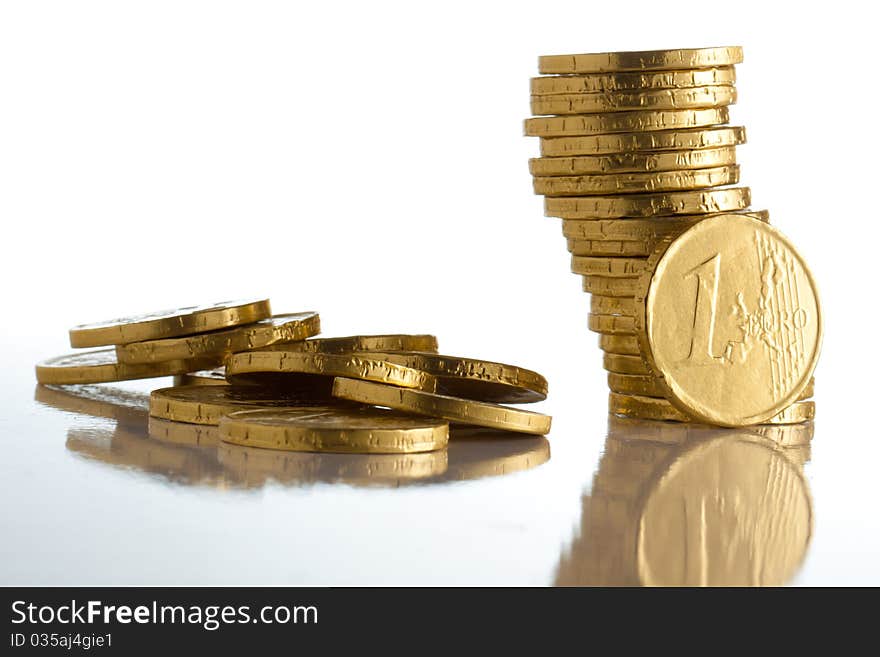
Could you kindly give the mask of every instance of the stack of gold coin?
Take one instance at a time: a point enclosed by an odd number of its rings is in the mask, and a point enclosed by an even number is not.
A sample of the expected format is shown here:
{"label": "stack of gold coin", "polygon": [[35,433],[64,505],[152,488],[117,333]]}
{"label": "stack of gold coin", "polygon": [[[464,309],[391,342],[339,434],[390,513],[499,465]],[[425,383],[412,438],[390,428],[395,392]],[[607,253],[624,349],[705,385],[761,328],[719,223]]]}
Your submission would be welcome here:
{"label": "stack of gold coin", "polygon": [[[72,347],[110,347],[51,358],[36,365],[37,382],[47,385],[91,384],[175,375],[175,385],[151,392],[149,415],[160,422],[215,428],[219,440],[248,447],[300,451],[384,454],[408,454],[445,449],[450,435],[450,423],[493,429],[502,437],[507,431],[541,436],[549,431],[550,417],[500,404],[542,401],[547,396],[547,380],[531,370],[495,362],[439,355],[435,336],[397,334],[315,338],[320,329],[319,315],[311,312],[272,316],[267,299],[180,309],[74,327],[69,333]],[[177,434],[166,425],[166,434]]]}
{"label": "stack of gold coin", "polygon": [[[740,186],[735,147],[745,142],[745,128],[729,125],[729,106],[736,101],[734,66],[744,59],[741,47],[544,56],[539,58],[540,76],[531,80],[531,110],[536,116],[525,121],[525,135],[540,137],[541,156],[529,161],[535,193],[545,195],[545,215],[561,218],[573,272],[583,277],[583,290],[591,294],[588,328],[598,334],[609,382],[611,412],[632,417],[737,425],[764,422],[796,422],[813,418],[812,378],[821,330],[814,286],[802,259],[780,235],[767,227],[769,212],[750,210],[750,188]],[[692,236],[689,247],[679,250],[678,279],[667,284],[680,294],[665,305],[659,302],[645,311],[645,299],[664,251],[706,220],[720,220],[720,228]],[[653,358],[647,325],[659,315],[675,318],[679,330],[677,343],[670,337]],[[772,392],[730,389],[749,377],[730,374],[753,363],[758,353],[774,367],[762,371],[769,379],[750,383]],[[671,369],[692,369],[690,387],[716,386],[710,411],[699,394],[683,395],[669,375]],[[741,238],[722,261],[712,260],[726,245],[725,226]],[[790,285],[800,281],[800,292],[762,289],[754,284]],[[793,341],[803,319],[810,338]],[[710,362],[722,372],[713,379],[705,376]],[[736,274],[746,270],[745,260],[750,262],[750,280]],[[748,239],[764,240],[763,252]],[[697,244],[708,235],[718,242]],[[778,255],[790,269],[783,274]],[[750,253],[744,260],[738,249]]]}

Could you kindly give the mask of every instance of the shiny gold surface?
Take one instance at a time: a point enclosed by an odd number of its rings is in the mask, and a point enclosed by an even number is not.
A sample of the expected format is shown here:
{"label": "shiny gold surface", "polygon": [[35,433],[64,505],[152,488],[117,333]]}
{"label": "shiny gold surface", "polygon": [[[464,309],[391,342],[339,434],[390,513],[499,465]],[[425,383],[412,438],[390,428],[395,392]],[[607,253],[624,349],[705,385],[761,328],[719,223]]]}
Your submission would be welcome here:
{"label": "shiny gold surface", "polygon": [[[676,236],[698,222],[719,215],[716,213],[675,216],[655,216],[645,219],[626,218],[620,219],[567,219],[562,221],[563,235],[567,238],[581,240],[605,240],[638,241],[658,240],[667,237]],[[727,214],[744,214],[764,222],[769,222],[769,211],[744,210],[723,213]]]}
{"label": "shiny gold surface", "polygon": [[609,73],[539,77],[532,78],[530,82],[530,93],[534,96],[551,96],[561,94],[576,94],[610,92],[628,92],[661,89],[676,89],[716,85],[733,85],[736,80],[735,68],[731,65],[722,67],[671,71]]}
{"label": "shiny gold surface", "polygon": [[644,110],[666,110],[712,108],[734,104],[736,100],[736,88],[728,85],[670,89],[661,89],[627,92],[609,93],[578,93],[551,95],[532,95],[530,104],[532,115],[573,115]]}
{"label": "shiny gold surface", "polygon": [[[329,380],[321,381],[314,377],[342,377],[367,380],[391,385],[430,391],[436,390],[436,378],[424,372],[365,354],[337,354],[304,352],[278,349],[274,350],[249,352],[231,355],[226,362],[227,379],[234,383],[244,381],[282,382],[287,385],[309,385],[329,387]],[[284,377],[261,376],[280,374]]]}
{"label": "shiny gold surface", "polygon": [[295,451],[337,452],[344,453],[409,453],[433,451],[445,447],[448,440],[448,422],[438,420],[408,416],[376,408],[344,410],[328,408],[324,410],[265,410],[243,411],[224,416],[219,423],[220,436],[222,441],[246,446]]}
{"label": "shiny gold surface", "polygon": [[667,151],[686,151],[724,147],[731,147],[746,143],[745,127],[720,125],[715,127],[671,129],[660,128],[656,131],[643,131],[626,133],[581,135],[562,137],[541,137],[540,142],[540,152],[543,157],[574,156],[594,156],[607,154]]}
{"label": "shiny gold surface", "polygon": [[603,353],[603,366],[606,371],[622,374],[628,374],[647,375],[650,373],[642,357],[638,356],[625,355],[610,353]]}
{"label": "shiny gold surface", "polygon": [[[628,395],[636,395],[646,397],[664,398],[664,390],[653,375],[632,375],[609,372],[607,376],[608,387],[613,392]],[[800,401],[809,399],[814,396],[814,380],[811,380],[798,399]],[[612,353],[629,354],[622,348],[631,346],[631,342],[625,345],[612,345],[620,349],[617,351],[606,349]],[[636,350],[635,355],[640,354]]]}
{"label": "shiny gold surface", "polygon": [[622,297],[607,297],[599,295],[592,295],[590,301],[590,313],[609,315],[622,315],[633,316],[636,311],[636,304],[635,299]]}
{"label": "shiny gold surface", "polygon": [[739,183],[740,170],[738,165],[725,166],[691,170],[593,175],[545,177],[533,177],[533,189],[535,193],[551,197],[561,197],[612,194],[629,194],[668,191],[701,189]]}
{"label": "shiny gold surface", "polygon": [[220,367],[213,369],[175,375],[173,381],[174,386],[203,385],[228,385],[225,376],[225,367]]}
{"label": "shiny gold surface", "polygon": [[569,253],[576,256],[613,257],[648,257],[657,246],[657,241],[648,241],[644,242],[609,240],[579,240],[570,238],[566,240]]}
{"label": "shiny gold surface", "polygon": [[645,273],[647,260],[643,258],[629,258],[574,256],[571,260],[571,272],[583,275],[619,278],[637,278]]}
{"label": "shiny gold surface", "polygon": [[746,187],[647,194],[634,194],[619,196],[561,197],[545,198],[545,215],[553,217],[560,217],[564,219],[604,219],[631,217],[636,218],[663,215],[677,215],[726,212],[730,210],[741,210],[747,207],[751,201],[750,189]]}
{"label": "shiny gold surface", "polygon": [[398,334],[388,334],[386,335],[365,335],[338,337],[316,338],[306,340],[289,347],[280,347],[286,350],[339,354],[366,351],[415,351],[436,353],[438,348],[436,336],[419,334],[414,335]]}
{"label": "shiny gold surface", "polygon": [[704,48],[597,53],[541,56],[537,62],[540,74],[571,74],[628,71],[643,71],[696,69],[735,65],[743,61],[743,48],[738,46]]}
{"label": "shiny gold surface", "polygon": [[446,419],[452,422],[501,430],[543,435],[549,432],[551,421],[549,416],[484,402],[474,401],[409,389],[398,388],[380,384],[337,377],[333,385],[333,396],[352,401],[390,408],[398,411]]}
{"label": "shiny gold surface", "polygon": [[589,330],[602,334],[621,335],[630,335],[635,336],[636,329],[634,320],[631,316],[619,315],[607,315],[590,313],[588,320],[588,324]]}
{"label": "shiny gold surface", "polygon": [[75,353],[51,358],[38,363],[35,368],[37,381],[42,384],[62,385],[69,384],[89,384],[162,377],[211,368],[217,364],[217,359],[212,357],[174,360],[157,363],[148,363],[133,365],[117,363],[114,348]]}
{"label": "shiny gold surface", "polygon": [[600,334],[599,345],[602,350],[606,352],[624,355],[639,355],[640,351],[636,335],[622,335]]}
{"label": "shiny gold surface", "polygon": [[150,416],[178,422],[212,425],[217,425],[222,416],[238,411],[271,408],[289,408],[294,407],[299,410],[317,407],[324,408],[337,406],[341,408],[352,407],[317,391],[248,385],[237,385],[215,386],[194,385],[190,386],[165,388],[152,391],[150,395]]}
{"label": "shiny gold surface", "polygon": [[644,309],[635,315],[641,347],[667,398],[686,415],[713,424],[728,426],[758,424],[780,412],[799,397],[811,378],[820,352],[822,327],[818,297],[809,269],[789,241],[768,225],[740,215],[727,215],[700,222],[677,238],[667,250],[652,257],[654,273],[643,276]]}
{"label": "shiny gold surface", "polygon": [[204,306],[195,306],[154,312],[136,316],[76,326],[69,330],[71,347],[89,347],[124,344],[135,342],[168,338],[222,329],[263,320],[272,315],[268,299],[249,300],[227,301]]}
{"label": "shiny gold surface", "polygon": [[533,158],[528,161],[531,175],[540,177],[614,174],[638,172],[676,171],[732,165],[736,163],[736,149],[732,146],[726,147],[657,152],[630,152],[583,156]]}
{"label": "shiny gold surface", "polygon": [[410,351],[393,352],[366,352],[361,355],[380,359],[427,373],[437,379],[437,392],[450,396],[496,403],[527,403],[541,401],[547,397],[548,381],[536,372],[517,366],[471,358]]}
{"label": "shiny gold surface", "polygon": [[[683,413],[666,399],[660,398],[635,395],[625,395],[614,392],[609,392],[609,412],[614,414],[645,419],[684,422],[700,421],[700,419]],[[808,421],[815,419],[815,403],[811,401],[795,401],[772,417],[762,420],[761,424],[793,424]],[[634,369],[629,372],[622,372],[623,367],[618,364],[618,373],[629,373],[640,374]],[[622,355],[618,358],[628,358]],[[606,358],[611,355],[605,354]]]}
{"label": "shiny gold surface", "polygon": [[564,137],[590,135],[603,135],[619,133],[642,132],[701,128],[729,123],[729,112],[727,106],[718,108],[620,112],[601,114],[537,117],[526,119],[524,123],[524,135],[542,137]]}
{"label": "shiny gold surface", "polygon": [[638,291],[639,283],[639,279],[633,278],[618,278],[594,276],[582,276],[582,287],[583,291],[598,295],[616,297],[634,297]]}
{"label": "shiny gold surface", "polygon": [[128,363],[145,363],[206,356],[215,356],[224,357],[232,353],[262,348],[275,344],[288,343],[303,340],[320,332],[320,320],[318,314],[313,312],[303,312],[279,315],[247,325],[189,336],[139,342],[116,346],[116,352],[119,362]]}

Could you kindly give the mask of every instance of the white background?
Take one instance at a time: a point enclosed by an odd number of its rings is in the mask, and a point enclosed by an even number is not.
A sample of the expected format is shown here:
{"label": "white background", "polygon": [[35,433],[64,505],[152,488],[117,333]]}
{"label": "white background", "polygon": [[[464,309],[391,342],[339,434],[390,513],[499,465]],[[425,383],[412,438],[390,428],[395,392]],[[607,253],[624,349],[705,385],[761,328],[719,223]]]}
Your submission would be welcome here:
{"label": "white background", "polygon": [[[532,195],[526,160],[538,153],[536,140],[522,137],[522,121],[529,113],[528,82],[539,54],[740,44],[745,47],[732,123],[747,126],[749,142],[738,150],[744,182],[753,189],[753,207],[770,209],[772,222],[796,242],[817,276],[824,304],[826,339],[817,379],[819,418],[811,468],[819,527],[812,551],[828,558],[806,564],[813,581],[860,581],[862,562],[851,556],[879,551],[878,524],[855,511],[876,498],[870,485],[878,455],[875,413],[878,221],[877,22],[869,3],[573,2],[423,3],[271,2],[3,2],[0,18],[0,212],[3,222],[1,339],[9,368],[28,380],[33,359],[67,351],[66,329],[74,324],[149,310],[254,295],[269,296],[276,311],[320,310],[326,333],[433,332],[445,352],[514,362],[547,373],[552,395],[543,408],[556,416],[554,434],[575,434],[586,417],[601,447],[606,393],[595,336],[585,330],[589,304],[569,266],[558,220],[543,218],[541,199]],[[575,507],[581,478],[541,480]],[[598,454],[592,442],[570,471],[593,468]]]}

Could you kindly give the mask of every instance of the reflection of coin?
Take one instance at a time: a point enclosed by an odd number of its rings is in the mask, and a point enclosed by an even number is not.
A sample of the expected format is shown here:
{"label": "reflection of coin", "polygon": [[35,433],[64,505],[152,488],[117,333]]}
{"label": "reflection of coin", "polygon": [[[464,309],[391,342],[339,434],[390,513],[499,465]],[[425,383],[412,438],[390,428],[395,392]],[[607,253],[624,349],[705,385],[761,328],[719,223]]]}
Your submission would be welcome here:
{"label": "reflection of coin", "polygon": [[734,65],[743,62],[743,49],[737,46],[707,48],[595,53],[539,56],[539,71],[542,75],[551,74],[576,74],[630,71],[644,71],[700,69]]}
{"label": "reflection of coin", "polygon": [[736,88],[730,85],[716,85],[684,88],[644,90],[631,92],[605,93],[578,93],[531,96],[531,110],[533,115],[561,115],[584,114],[644,110],[666,110],[710,108],[728,105],[736,102]]}
{"label": "reflection of coin", "polygon": [[[609,412],[615,414],[646,419],[685,422],[691,422],[695,419],[683,413],[664,398],[633,395],[627,395],[611,392],[609,396]],[[761,423],[772,424],[793,424],[813,420],[815,416],[815,403],[811,401],[796,401],[772,417],[764,419]],[[605,353],[606,358],[614,355]],[[633,357],[619,356],[620,359]],[[639,372],[624,372],[637,374]]]}
{"label": "reflection of coin", "polygon": [[468,480],[486,477],[506,475],[531,469],[550,461],[550,442],[544,436],[528,437],[512,432],[503,432],[475,427],[456,426],[451,429],[451,437],[448,449],[449,455],[449,469],[445,478],[449,480]]}
{"label": "reflection of coin", "polygon": [[727,106],[718,108],[646,111],[633,111],[599,114],[540,117],[526,119],[524,124],[526,136],[551,137],[560,137],[686,129],[705,127],[729,123],[729,112]]}
{"label": "reflection of coin", "polygon": [[531,78],[530,91],[532,96],[550,96],[560,94],[575,94],[609,92],[627,92],[660,89],[676,89],[712,85],[734,85],[736,78],[734,66],[725,67],[670,71],[608,73],[539,77]]}
{"label": "reflection of coin", "polygon": [[210,368],[216,365],[216,359],[211,357],[169,361],[132,365],[117,363],[114,349],[102,349],[75,353],[44,360],[36,365],[36,376],[39,383],[60,385],[71,384],[88,384],[161,377]]}
{"label": "reflection of coin", "polygon": [[736,163],[736,154],[735,147],[729,147],[657,152],[632,152],[590,156],[533,158],[528,162],[531,175],[540,177],[614,174],[639,172],[677,171],[731,165]]}
{"label": "reflection of coin", "polygon": [[549,433],[551,420],[549,416],[490,403],[469,400],[410,389],[399,388],[365,381],[337,378],[332,386],[334,396],[352,401],[390,408],[403,412],[441,418],[457,423],[486,427],[506,431],[513,431],[541,435]]}
{"label": "reflection of coin", "polygon": [[798,398],[812,376],[820,350],[822,329],[818,297],[810,272],[792,245],[775,228],[741,215],[724,215],[700,222],[677,238],[666,250],[653,255],[642,279],[639,298],[644,300],[635,317],[642,349],[652,371],[664,387],[665,396],[688,416],[713,424],[730,426],[760,423],[780,412]]}
{"label": "reflection of coin", "polygon": [[563,197],[545,197],[545,212],[547,216],[569,219],[640,217],[648,217],[658,215],[671,215],[725,212],[729,210],[741,210],[751,203],[750,189],[746,187],[645,194],[633,194],[613,196]]}
{"label": "reflection of coin", "polygon": [[448,440],[448,423],[437,419],[408,416],[381,409],[350,409],[344,410],[329,408],[324,411],[270,410],[243,411],[224,416],[219,423],[221,440],[240,445],[284,450],[353,453],[400,453],[423,452],[444,448]]}
{"label": "reflection of coin", "polygon": [[122,424],[142,426],[148,415],[149,398],[146,394],[103,385],[66,385],[62,387],[36,385],[34,399],[42,404],[72,413],[112,419]]}
{"label": "reflection of coin", "polygon": [[318,313],[307,312],[279,315],[251,324],[189,336],[146,341],[116,346],[118,361],[128,363],[141,363],[207,356],[223,356],[236,352],[258,349],[277,343],[288,343],[305,339],[321,331]]}
{"label": "reflection of coin", "polygon": [[269,300],[256,300],[228,301],[205,306],[197,306],[154,312],[132,317],[76,326],[70,330],[70,342],[72,347],[88,347],[123,344],[148,340],[160,339],[211,331],[254,322],[268,318],[271,314]]}
{"label": "reflection of coin", "polygon": [[566,137],[545,137],[540,139],[540,150],[543,157],[594,155],[614,153],[640,153],[660,151],[679,151],[736,146],[746,142],[745,128],[740,126],[722,126],[688,129],[661,129],[650,131],[610,134],[583,135]]}

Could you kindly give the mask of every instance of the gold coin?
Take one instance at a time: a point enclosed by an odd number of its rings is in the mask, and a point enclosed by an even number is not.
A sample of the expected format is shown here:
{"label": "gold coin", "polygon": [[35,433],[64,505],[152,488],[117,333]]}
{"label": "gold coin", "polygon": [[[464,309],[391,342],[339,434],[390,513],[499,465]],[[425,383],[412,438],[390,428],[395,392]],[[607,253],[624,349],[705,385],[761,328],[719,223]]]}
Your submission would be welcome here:
{"label": "gold coin", "polygon": [[323,412],[301,412],[294,410],[264,410],[242,411],[223,417],[219,424],[221,441],[240,445],[282,450],[351,453],[408,453],[433,451],[447,447],[449,423],[437,419],[408,416],[381,409],[343,409],[328,409]]}
{"label": "gold coin", "polygon": [[257,322],[272,316],[269,301],[265,299],[222,302],[205,306],[197,306],[154,312],[132,317],[76,326],[69,330],[71,347],[90,347],[123,344],[189,335]]}
{"label": "gold coin", "polygon": [[640,349],[636,335],[622,335],[600,334],[599,346],[603,351],[616,354],[640,356]]}
{"label": "gold coin", "polygon": [[569,238],[567,242],[567,249],[573,255],[577,256],[610,257],[648,257],[657,246],[657,241],[649,242],[605,240],[580,240]]}
{"label": "gold coin", "polygon": [[195,385],[228,385],[225,376],[225,367],[220,367],[214,369],[182,374],[173,376],[173,385],[177,387]]}
{"label": "gold coin", "polygon": [[[609,395],[609,412],[616,414],[644,419],[685,422],[692,422],[698,419],[684,413],[671,404],[668,399],[633,395],[622,395],[611,391]],[[815,403],[811,401],[796,401],[775,415],[762,420],[761,424],[794,424],[815,419]]]}
{"label": "gold coin", "polygon": [[[676,236],[698,222],[717,215],[717,213],[673,216],[658,216],[647,219],[615,219],[599,220],[595,219],[563,220],[563,233],[566,238],[581,240],[606,240],[639,241],[657,240],[671,236]],[[743,210],[724,214],[744,214],[764,222],[769,222],[769,211]]]}
{"label": "gold coin", "polygon": [[317,407],[321,409],[338,406],[342,408],[351,406],[317,391],[246,385],[208,386],[197,385],[181,387],[172,387],[155,390],[150,394],[150,416],[177,422],[210,425],[217,425],[222,416],[238,411],[271,408],[294,408],[301,410]]}
{"label": "gold coin", "polygon": [[548,384],[545,378],[536,372],[512,365],[469,358],[408,351],[393,352],[364,352],[364,356],[377,358],[428,373],[437,379],[437,392],[445,395],[495,403],[530,403],[544,400],[547,396]]}
{"label": "gold coin", "polygon": [[734,65],[743,62],[743,50],[740,46],[691,49],[615,52],[563,55],[539,56],[539,73],[544,74],[572,74],[629,71],[678,70],[709,68]]}
{"label": "gold coin", "polygon": [[563,94],[576,94],[610,92],[629,92],[659,89],[674,89],[718,85],[733,85],[736,81],[735,69],[732,65],[723,67],[686,70],[647,72],[633,72],[537,77],[530,79],[530,93],[534,96],[549,96]]}
{"label": "gold coin", "polygon": [[600,315],[626,315],[631,317],[635,315],[636,309],[635,299],[622,297],[608,297],[600,295],[593,295],[590,300],[590,312]]}
{"label": "gold coin", "polygon": [[150,378],[162,377],[210,368],[217,364],[217,359],[212,357],[174,360],[157,363],[149,363],[133,365],[117,363],[115,350],[110,348],[70,354],[47,359],[36,365],[36,378],[39,383],[59,385],[101,383]]}
{"label": "gold coin", "polygon": [[298,342],[290,346],[281,346],[281,350],[302,351],[316,353],[347,354],[345,353],[376,351],[384,352],[393,351],[412,351],[436,353],[438,348],[437,338],[431,335],[386,334],[388,335],[364,335],[340,337],[316,338]]}
{"label": "gold coin", "polygon": [[636,294],[640,285],[640,279],[634,278],[617,278],[594,276],[583,276],[583,290],[592,294],[615,297],[634,297]]}
{"label": "gold coin", "polygon": [[623,335],[635,335],[635,325],[633,317],[621,315],[603,315],[590,313],[588,320],[588,326],[591,331],[604,334]]}
{"label": "gold coin", "polygon": [[150,416],[147,423],[147,431],[151,439],[166,443],[181,445],[188,445],[206,448],[217,448],[220,442],[218,429],[216,425],[197,424],[173,421]]}
{"label": "gold coin", "polygon": [[586,115],[576,115],[553,117],[535,117],[524,120],[524,131],[526,136],[549,137],[566,137],[573,136],[688,129],[721,125],[729,122],[729,112],[727,106],[718,108],[620,112]]}
{"label": "gold coin", "polygon": [[780,412],[798,398],[812,376],[821,348],[822,326],[818,295],[807,265],[789,241],[773,227],[740,215],[727,215],[700,222],[679,236],[665,251],[653,255],[639,290],[639,311],[635,317],[641,346],[653,373],[660,378],[666,397],[687,415],[712,424],[731,426],[758,424]]}
{"label": "gold coin", "polygon": [[543,177],[611,174],[668,171],[676,171],[732,165],[736,163],[736,149],[732,146],[691,150],[651,152],[629,152],[582,156],[533,158],[528,161],[531,175]]}
{"label": "gold coin", "polygon": [[638,218],[651,216],[726,212],[730,210],[742,210],[751,203],[750,190],[747,186],[734,188],[612,196],[564,197],[547,197],[544,202],[546,215],[566,219],[606,219],[628,217]]}
{"label": "gold coin", "polygon": [[313,388],[316,394],[326,393],[331,385],[330,377],[343,377],[373,381],[396,386],[432,391],[436,390],[436,378],[425,372],[384,360],[380,357],[371,357],[367,354],[336,354],[273,350],[240,353],[230,356],[226,362],[226,374],[229,381],[234,383],[247,382],[280,382],[288,386]]}
{"label": "gold coin", "polygon": [[541,435],[549,433],[551,421],[549,416],[490,403],[468,400],[410,389],[397,388],[375,383],[338,377],[333,384],[333,394],[340,398],[390,408],[404,412],[442,418],[452,422],[486,427],[495,429]]}
{"label": "gold coin", "polygon": [[618,278],[637,278],[645,273],[647,258],[625,258],[601,257],[573,256],[571,260],[571,271],[576,274]]}
{"label": "gold coin", "polygon": [[635,152],[682,151],[735,146],[746,143],[746,134],[744,126],[721,126],[692,129],[661,129],[657,131],[644,131],[614,134],[597,134],[562,137],[541,137],[540,142],[540,152],[543,157],[572,156],[595,156],[607,154]]}
{"label": "gold coin", "polygon": [[[609,372],[607,378],[609,389],[614,392],[629,395],[636,395],[648,397],[665,398],[663,389],[654,375],[631,375]],[[801,394],[798,401],[810,399],[814,394],[814,381],[812,378],[808,385]]]}
{"label": "gold coin", "polygon": [[262,348],[272,345],[304,340],[320,332],[320,320],[318,314],[313,312],[278,315],[252,324],[189,336],[146,341],[116,346],[117,357],[120,362],[129,363],[142,363],[205,356],[219,356],[223,357],[232,353]]}
{"label": "gold coin", "polygon": [[622,374],[646,375],[650,374],[646,364],[641,356],[625,355],[610,353],[603,353],[603,366],[606,371]]}
{"label": "gold coin", "polygon": [[531,112],[535,115],[565,115],[586,114],[644,110],[667,110],[713,108],[735,104],[737,96],[735,87],[727,85],[684,88],[647,90],[628,92],[621,92],[610,94],[605,92],[591,93],[560,94],[551,96],[535,95],[531,96]]}
{"label": "gold coin", "polygon": [[739,183],[740,169],[738,165],[679,171],[572,176],[542,177],[533,177],[533,189],[535,193],[551,197],[583,196],[597,194],[624,194],[701,189]]}

